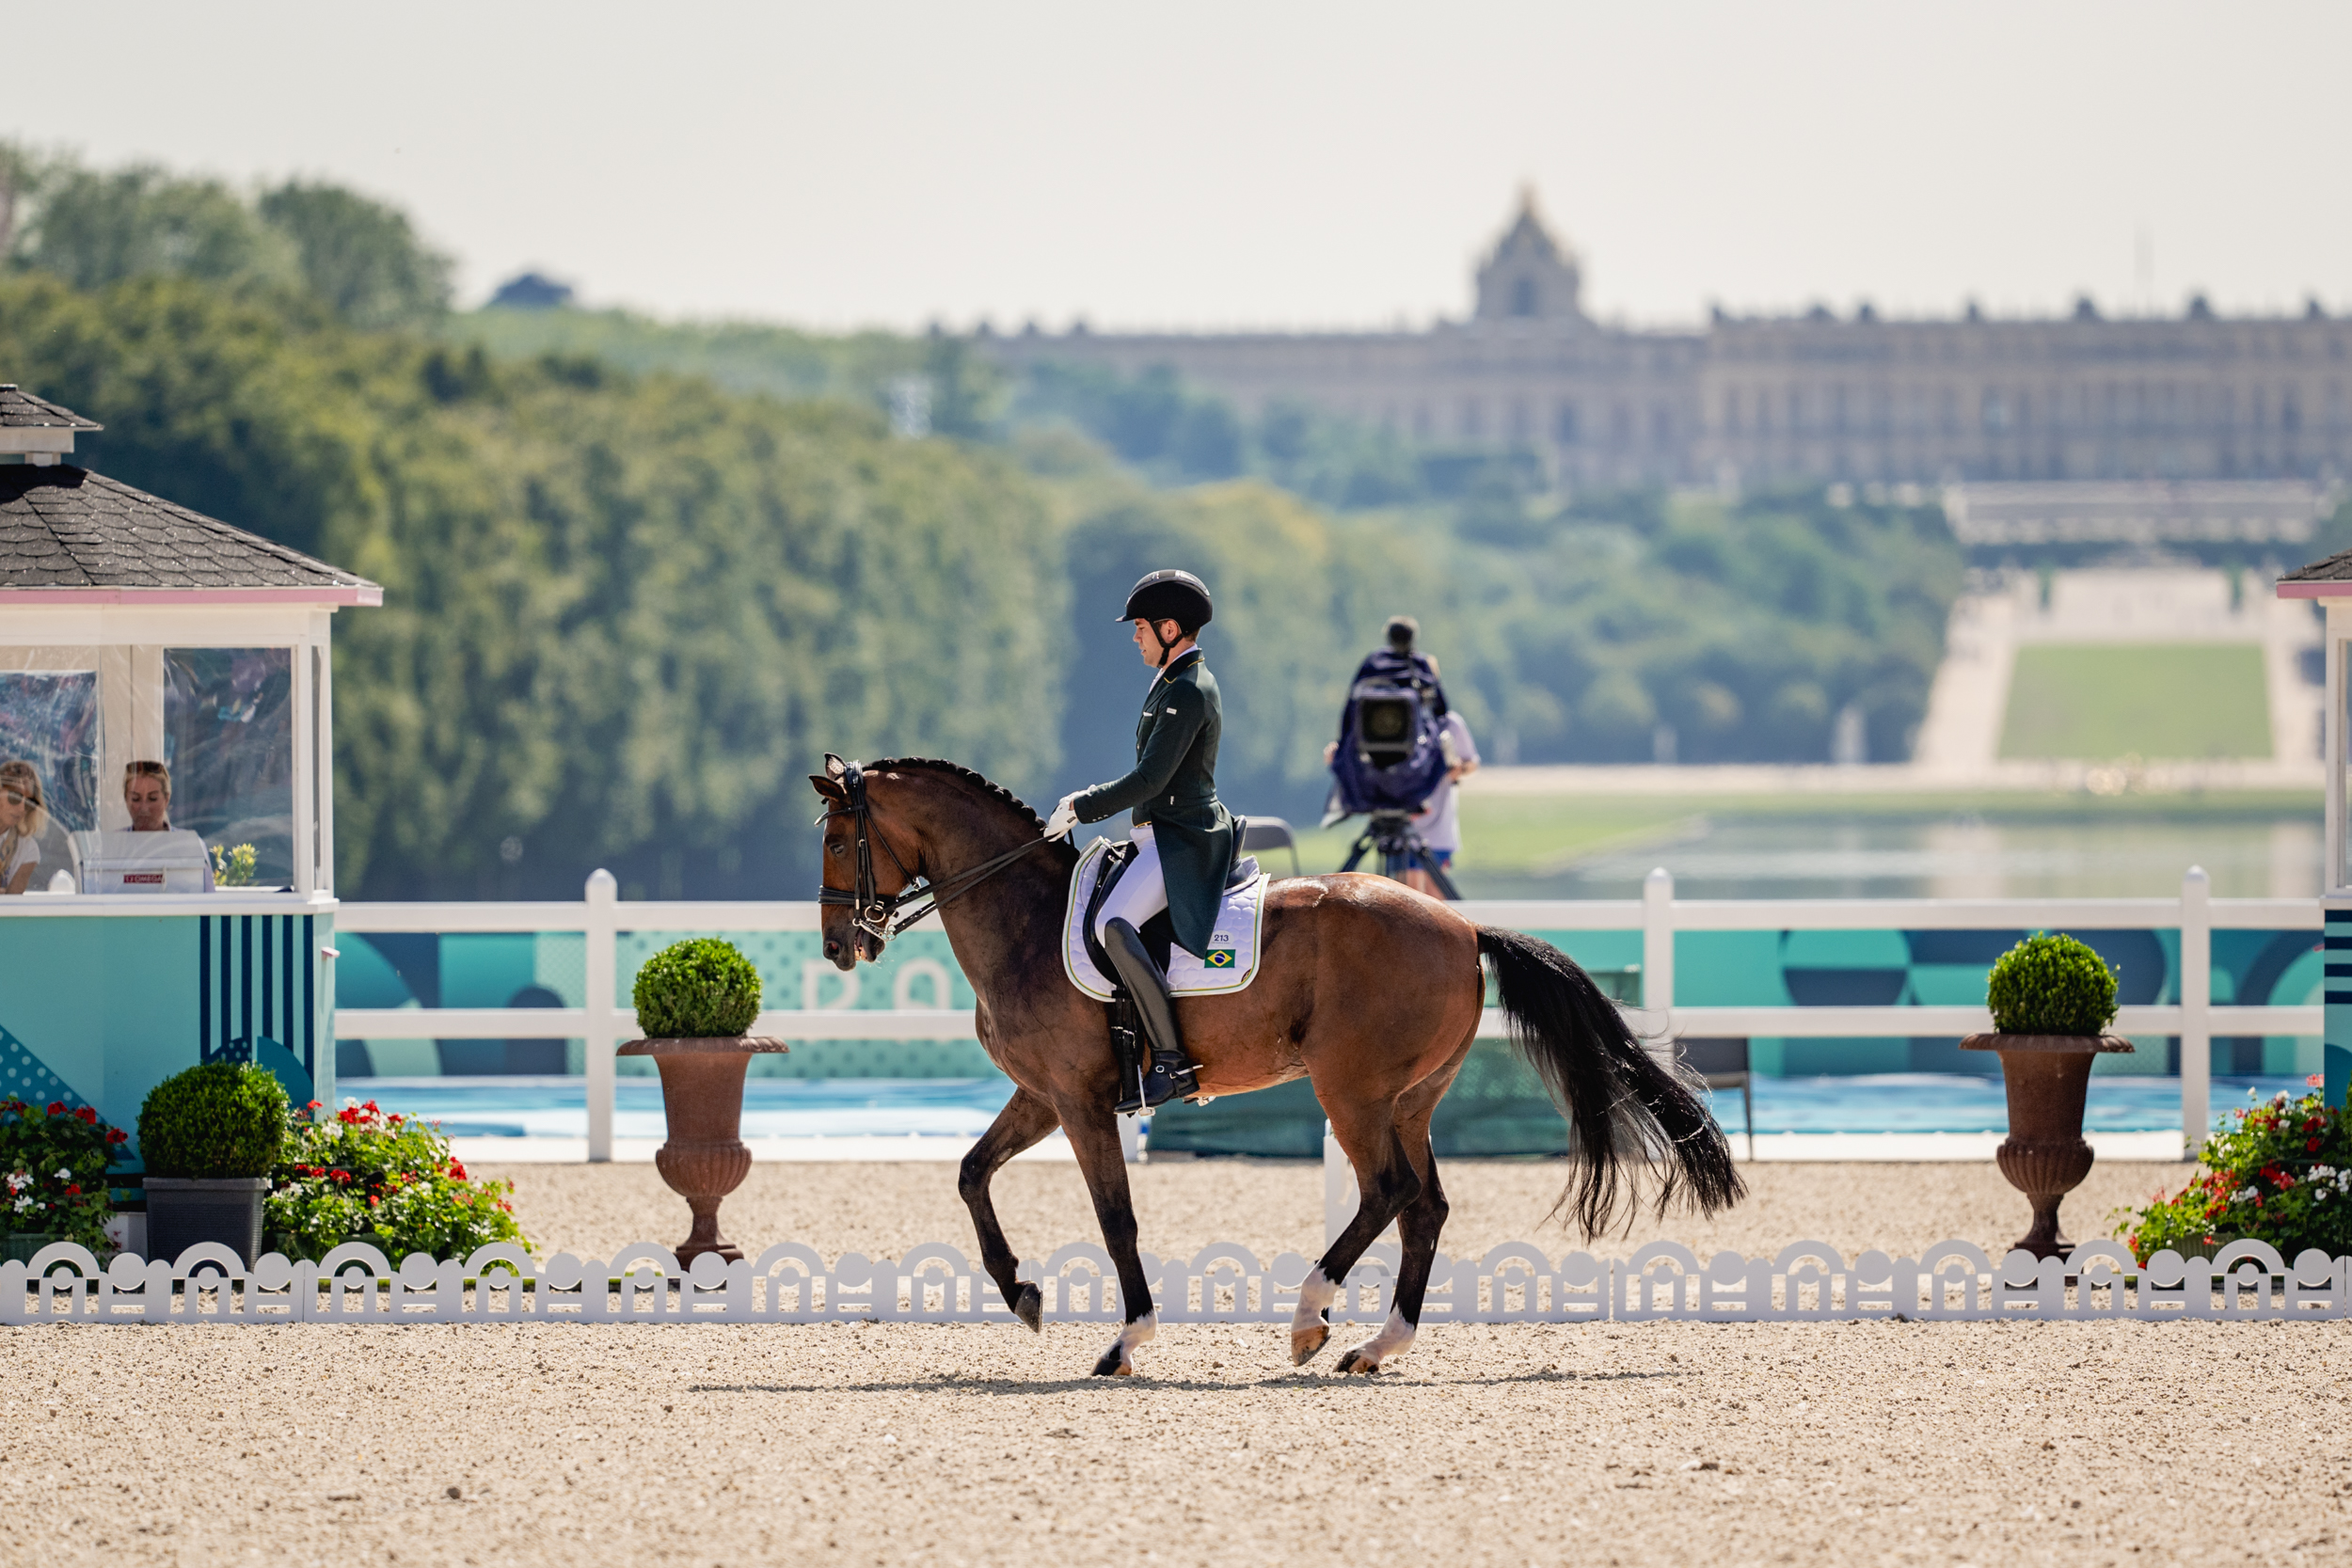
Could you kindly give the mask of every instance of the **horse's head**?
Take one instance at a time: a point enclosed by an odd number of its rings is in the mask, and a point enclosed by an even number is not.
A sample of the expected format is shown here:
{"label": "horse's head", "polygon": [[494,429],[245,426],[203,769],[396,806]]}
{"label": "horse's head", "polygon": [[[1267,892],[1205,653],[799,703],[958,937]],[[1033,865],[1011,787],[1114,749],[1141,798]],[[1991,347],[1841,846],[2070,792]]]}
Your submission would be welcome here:
{"label": "horse's head", "polygon": [[889,921],[898,898],[915,881],[915,867],[901,861],[892,840],[910,836],[889,832],[886,810],[878,806],[859,766],[827,752],[825,774],[809,775],[812,785],[824,801],[820,926],[823,956],[842,971],[852,970],[859,960],[879,961],[887,940]]}

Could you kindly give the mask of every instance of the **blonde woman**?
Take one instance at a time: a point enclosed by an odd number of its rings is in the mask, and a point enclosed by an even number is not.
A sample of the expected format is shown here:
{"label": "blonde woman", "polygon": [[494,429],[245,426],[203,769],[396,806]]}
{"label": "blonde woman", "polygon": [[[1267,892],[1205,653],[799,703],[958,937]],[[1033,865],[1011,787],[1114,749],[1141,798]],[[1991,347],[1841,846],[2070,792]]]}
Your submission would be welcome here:
{"label": "blonde woman", "polygon": [[40,858],[39,840],[45,819],[42,796],[37,773],[30,762],[13,759],[0,764],[0,895],[24,895],[37,871]]}

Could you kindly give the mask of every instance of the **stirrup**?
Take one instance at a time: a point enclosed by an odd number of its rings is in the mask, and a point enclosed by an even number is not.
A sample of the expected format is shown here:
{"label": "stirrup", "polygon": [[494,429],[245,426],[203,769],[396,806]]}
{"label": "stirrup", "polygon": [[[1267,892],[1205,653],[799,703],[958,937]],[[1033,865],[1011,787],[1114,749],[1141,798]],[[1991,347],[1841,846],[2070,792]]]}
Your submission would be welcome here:
{"label": "stirrup", "polygon": [[1190,1099],[1198,1095],[1197,1066],[1182,1055],[1154,1053],[1148,1066],[1139,1068],[1136,1079],[1125,1085],[1125,1091],[1114,1109],[1116,1115],[1136,1115],[1159,1106],[1175,1098]]}

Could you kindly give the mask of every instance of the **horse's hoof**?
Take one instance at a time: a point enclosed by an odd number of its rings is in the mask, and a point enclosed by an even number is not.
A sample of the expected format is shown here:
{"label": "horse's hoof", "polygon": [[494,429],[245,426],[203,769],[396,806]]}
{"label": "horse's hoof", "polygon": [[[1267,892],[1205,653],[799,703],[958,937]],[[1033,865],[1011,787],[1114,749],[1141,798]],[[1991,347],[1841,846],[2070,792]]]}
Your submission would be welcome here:
{"label": "horse's hoof", "polygon": [[1122,1353],[1123,1347],[1115,1343],[1098,1361],[1093,1369],[1092,1376],[1118,1376],[1122,1377],[1134,1375],[1132,1364]]}
{"label": "horse's hoof", "polygon": [[1292,1357],[1295,1366],[1302,1366],[1318,1354],[1329,1338],[1329,1328],[1327,1324],[1319,1323],[1309,1330],[1294,1330],[1292,1336]]}
{"label": "horse's hoof", "polygon": [[1012,1307],[1013,1316],[1033,1332],[1041,1334],[1041,1291],[1038,1284],[1031,1282],[1025,1284],[1018,1294]]}
{"label": "horse's hoof", "polygon": [[1341,1374],[1360,1373],[1375,1376],[1380,1370],[1380,1366],[1368,1354],[1365,1347],[1352,1347],[1343,1354],[1336,1366],[1336,1370]]}

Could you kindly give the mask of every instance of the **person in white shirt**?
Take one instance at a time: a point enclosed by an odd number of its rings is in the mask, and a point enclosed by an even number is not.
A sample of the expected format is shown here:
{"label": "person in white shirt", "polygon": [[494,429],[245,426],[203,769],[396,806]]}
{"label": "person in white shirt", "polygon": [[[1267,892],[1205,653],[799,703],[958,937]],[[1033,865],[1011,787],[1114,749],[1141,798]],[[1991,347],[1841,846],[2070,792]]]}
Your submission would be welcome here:
{"label": "person in white shirt", "polygon": [[[1452,861],[1460,845],[1456,785],[1459,780],[1477,770],[1482,764],[1470,731],[1458,710],[1450,709],[1441,722],[1439,740],[1449,766],[1437,789],[1409,819],[1440,869],[1450,870]],[[1428,872],[1416,866],[1406,871],[1406,883],[1431,896],[1443,896]]]}
{"label": "person in white shirt", "polygon": [[0,764],[0,895],[24,895],[32,883],[41,858],[39,841],[46,816],[38,774],[29,761],[12,760]]}
{"label": "person in white shirt", "polygon": [[[131,819],[131,832],[170,832],[171,776],[168,766],[162,761],[135,760],[125,766],[124,803]],[[216,891],[215,874],[208,857],[202,872],[204,892]]]}

